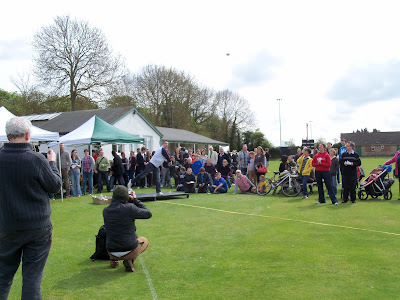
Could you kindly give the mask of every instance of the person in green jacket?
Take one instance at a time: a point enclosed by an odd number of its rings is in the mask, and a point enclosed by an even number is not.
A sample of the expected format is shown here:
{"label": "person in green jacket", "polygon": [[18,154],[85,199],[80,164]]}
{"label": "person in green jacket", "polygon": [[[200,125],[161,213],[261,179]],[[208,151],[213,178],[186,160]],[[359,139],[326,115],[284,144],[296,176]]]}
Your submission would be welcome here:
{"label": "person in green jacket", "polygon": [[103,178],[106,182],[107,190],[107,192],[110,192],[110,187],[108,178],[109,168],[110,164],[108,159],[104,156],[104,151],[100,150],[98,159],[96,161],[95,168],[95,172],[97,175],[98,180],[97,187],[98,193],[102,193]]}

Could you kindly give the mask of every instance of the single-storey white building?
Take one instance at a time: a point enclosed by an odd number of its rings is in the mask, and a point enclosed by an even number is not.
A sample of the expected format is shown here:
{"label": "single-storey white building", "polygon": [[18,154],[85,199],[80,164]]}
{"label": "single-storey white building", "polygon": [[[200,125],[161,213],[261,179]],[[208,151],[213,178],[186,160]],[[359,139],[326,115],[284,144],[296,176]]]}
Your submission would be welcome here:
{"label": "single-storey white building", "polygon": [[[132,134],[144,138],[144,144],[118,144],[114,145],[108,144],[102,144],[101,147],[105,152],[106,158],[112,158],[111,153],[112,149],[120,153],[124,151],[129,158],[129,152],[143,146],[151,150],[157,150],[160,146],[162,142],[162,135],[158,129],[150,122],[134,107],[116,107],[118,108],[97,109],[65,112],[48,114],[30,115],[24,117],[30,120],[32,124],[41,128],[55,132],[59,132],[61,136],[66,134],[74,130],[95,115],[118,128]],[[89,146],[86,145],[66,147],[66,151],[70,151],[75,147],[78,151],[78,156],[83,158],[83,150]],[[47,146],[43,144],[40,148],[41,153],[47,151]],[[100,145],[94,145],[93,148],[95,149],[100,147]]]}

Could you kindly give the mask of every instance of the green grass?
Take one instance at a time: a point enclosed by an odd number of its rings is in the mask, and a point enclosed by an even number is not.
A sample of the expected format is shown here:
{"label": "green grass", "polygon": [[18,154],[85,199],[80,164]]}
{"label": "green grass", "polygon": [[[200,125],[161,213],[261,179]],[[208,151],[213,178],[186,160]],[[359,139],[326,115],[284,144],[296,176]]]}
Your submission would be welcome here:
{"label": "green grass", "polygon": [[[400,234],[400,205],[397,180],[392,188],[393,198],[390,202],[378,199],[342,204],[337,207],[330,204],[316,205],[317,191],[307,200],[300,197],[288,198],[282,195],[233,195],[231,190],[227,195],[191,195],[189,199],[184,198],[160,202],[145,202],[153,213],[151,220],[137,220],[138,234],[147,237],[151,243],[148,250],[141,256],[150,275],[159,299],[372,299],[399,299],[400,261],[400,235],[394,235],[278,219],[282,218],[341,225]],[[42,286],[43,299],[153,299],[140,261],[135,262],[135,274],[125,273],[122,267],[110,270],[106,261],[91,262],[89,258],[94,251],[94,236],[103,223],[102,212],[104,206],[91,205],[91,198],[87,197],[65,199],[64,204],[59,200],[52,202],[54,231],[52,248],[45,270]],[[19,299],[21,287],[20,269],[15,278],[9,299]],[[367,159],[363,158],[363,165],[367,174],[386,159],[373,158]],[[257,216],[236,214],[193,207],[173,205],[173,203],[186,204],[234,212],[240,212]],[[279,162],[273,161],[270,170],[276,170]],[[155,191],[150,189],[137,192]]]}

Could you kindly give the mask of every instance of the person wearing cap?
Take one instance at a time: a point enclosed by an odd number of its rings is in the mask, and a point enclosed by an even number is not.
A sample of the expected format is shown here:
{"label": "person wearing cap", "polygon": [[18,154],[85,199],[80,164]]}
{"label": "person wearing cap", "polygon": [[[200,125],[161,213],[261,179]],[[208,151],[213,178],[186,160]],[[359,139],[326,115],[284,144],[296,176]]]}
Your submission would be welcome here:
{"label": "person wearing cap", "polygon": [[125,186],[119,185],[114,189],[111,204],[103,210],[103,215],[107,238],[106,241],[106,248],[112,260],[110,263],[110,267],[115,267],[119,265],[118,260],[123,260],[127,272],[134,272],[133,263],[139,255],[147,249],[149,242],[147,238],[137,236],[135,222],[136,219],[148,219],[152,217],[152,213],[150,211],[141,201],[137,199],[134,191],[130,196],[128,190]]}

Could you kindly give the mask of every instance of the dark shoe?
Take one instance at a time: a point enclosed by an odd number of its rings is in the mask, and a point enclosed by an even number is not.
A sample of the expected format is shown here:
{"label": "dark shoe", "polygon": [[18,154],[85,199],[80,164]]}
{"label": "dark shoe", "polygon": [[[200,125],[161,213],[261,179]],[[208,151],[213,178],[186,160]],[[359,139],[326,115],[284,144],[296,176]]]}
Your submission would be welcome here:
{"label": "dark shoe", "polygon": [[315,203],[317,204],[325,204],[327,202],[322,202],[318,201],[318,202]]}
{"label": "dark shoe", "polygon": [[342,203],[347,203],[349,201],[342,201]]}
{"label": "dark shoe", "polygon": [[110,261],[110,268],[117,268],[115,267],[119,266],[120,262],[119,264],[119,261]]}
{"label": "dark shoe", "polygon": [[[125,267],[125,271],[128,272],[135,272],[134,268],[133,268],[126,259],[125,261],[124,259],[123,264]],[[133,265],[133,260],[132,263]]]}
{"label": "dark shoe", "polygon": [[356,203],[356,201],[351,201],[352,203]]}

